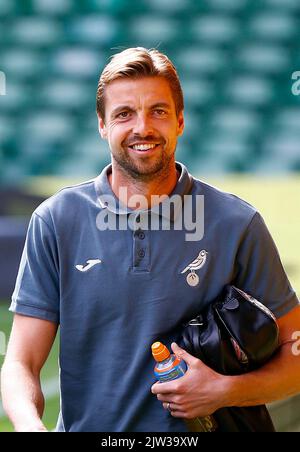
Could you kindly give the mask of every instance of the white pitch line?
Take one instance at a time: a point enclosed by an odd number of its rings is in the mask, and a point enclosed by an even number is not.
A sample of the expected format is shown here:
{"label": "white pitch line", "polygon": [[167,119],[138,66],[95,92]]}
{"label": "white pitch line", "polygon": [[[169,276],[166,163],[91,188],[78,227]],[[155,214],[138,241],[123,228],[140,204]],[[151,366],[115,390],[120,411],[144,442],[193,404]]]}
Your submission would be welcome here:
{"label": "white pitch line", "polygon": [[[59,395],[59,382],[58,377],[52,377],[51,379],[47,380],[44,382],[42,382],[43,393],[46,400],[46,401],[53,398],[54,397]],[[0,419],[3,419],[5,416],[1,401],[0,402]]]}

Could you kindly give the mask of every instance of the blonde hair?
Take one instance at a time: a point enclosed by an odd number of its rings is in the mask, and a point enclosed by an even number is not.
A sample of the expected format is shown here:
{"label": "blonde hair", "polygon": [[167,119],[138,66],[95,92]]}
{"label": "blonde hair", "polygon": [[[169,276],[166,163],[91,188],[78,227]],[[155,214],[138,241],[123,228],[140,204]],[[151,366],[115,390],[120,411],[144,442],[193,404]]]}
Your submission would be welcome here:
{"label": "blonde hair", "polygon": [[97,90],[96,105],[97,112],[102,119],[105,120],[105,89],[113,80],[124,78],[138,78],[150,76],[156,76],[165,78],[168,82],[172,92],[177,116],[184,108],[184,103],[182,90],[178,75],[175,67],[168,57],[155,49],[147,49],[140,46],[135,48],[129,48],[112,56],[111,60],[104,69],[99,79]]}

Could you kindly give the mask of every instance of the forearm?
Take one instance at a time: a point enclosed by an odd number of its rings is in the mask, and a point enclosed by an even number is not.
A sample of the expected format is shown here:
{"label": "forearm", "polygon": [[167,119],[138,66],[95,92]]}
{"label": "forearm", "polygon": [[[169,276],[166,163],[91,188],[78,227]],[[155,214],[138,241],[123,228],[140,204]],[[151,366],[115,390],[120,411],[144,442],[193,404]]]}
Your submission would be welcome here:
{"label": "forearm", "polygon": [[1,382],[3,406],[16,431],[47,431],[41,420],[44,408],[44,398],[41,389],[39,377],[32,372],[20,362],[10,362],[4,364],[1,373]]}
{"label": "forearm", "polygon": [[233,377],[226,377],[226,406],[251,406],[268,403],[294,395],[300,391],[300,356],[295,356],[292,352],[292,343],[285,343],[280,349],[273,359],[259,370]]}

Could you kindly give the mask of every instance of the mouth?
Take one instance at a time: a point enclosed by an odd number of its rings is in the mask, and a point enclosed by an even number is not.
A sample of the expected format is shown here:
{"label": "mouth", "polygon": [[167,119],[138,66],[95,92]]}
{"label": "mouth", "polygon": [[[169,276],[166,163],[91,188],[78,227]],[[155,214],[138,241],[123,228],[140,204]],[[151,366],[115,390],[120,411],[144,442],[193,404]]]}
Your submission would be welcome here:
{"label": "mouth", "polygon": [[142,154],[146,155],[154,153],[160,145],[160,143],[140,143],[142,144],[137,144],[129,145],[128,147],[130,150],[131,151],[138,154]]}

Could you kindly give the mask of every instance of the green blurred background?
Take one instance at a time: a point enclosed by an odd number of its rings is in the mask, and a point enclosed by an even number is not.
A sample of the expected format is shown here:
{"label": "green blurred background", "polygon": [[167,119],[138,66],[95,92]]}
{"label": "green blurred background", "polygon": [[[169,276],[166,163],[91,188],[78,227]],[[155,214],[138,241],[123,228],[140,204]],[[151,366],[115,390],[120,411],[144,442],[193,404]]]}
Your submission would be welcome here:
{"label": "green blurred background", "polygon": [[[109,160],[107,144],[99,139],[95,109],[95,93],[99,75],[110,55],[130,46],[155,47],[169,55],[177,67],[185,95],[186,132],[178,144],[177,159],[185,163],[194,175],[225,190],[241,196],[260,210],[277,244],[286,270],[295,289],[300,294],[300,248],[299,244],[300,216],[300,97],[291,75],[300,68],[300,0],[29,0],[0,0],[0,71],[6,76],[6,85],[0,87],[0,365],[3,358],[12,318],[7,309],[29,217],[36,205],[63,185],[95,177]],[[45,421],[49,428],[54,427],[58,410],[57,343],[43,372],[43,383],[47,399]],[[300,423],[300,403],[298,397],[283,404],[275,404],[272,408],[279,430],[297,430]],[[12,431],[0,405],[0,431]]]}

